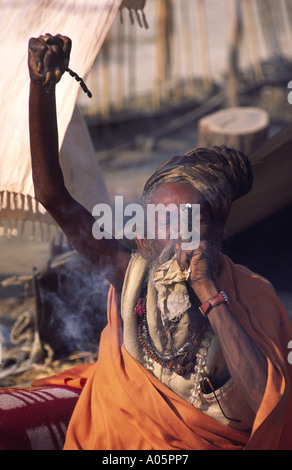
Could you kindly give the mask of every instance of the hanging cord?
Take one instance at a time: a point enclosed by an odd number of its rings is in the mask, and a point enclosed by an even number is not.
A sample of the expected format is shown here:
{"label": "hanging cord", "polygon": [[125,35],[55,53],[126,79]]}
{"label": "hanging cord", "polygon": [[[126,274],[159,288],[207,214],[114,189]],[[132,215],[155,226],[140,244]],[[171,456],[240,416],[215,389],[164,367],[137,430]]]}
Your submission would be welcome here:
{"label": "hanging cord", "polygon": [[86,85],[83,79],[75,72],[69,68],[66,69],[66,70],[70,75],[71,77],[75,78],[76,81],[79,82],[80,86],[84,92],[85,93],[87,94],[89,98],[92,98],[92,94],[91,92]]}
{"label": "hanging cord", "polygon": [[241,420],[240,420],[233,418],[228,417],[225,413],[220,403],[213,386],[209,378],[207,377],[205,377],[202,382],[202,389],[203,393],[206,393],[205,384],[206,381],[211,390],[221,411],[224,417],[228,420],[234,422],[241,423]]}
{"label": "hanging cord", "polygon": [[[83,91],[87,94],[89,98],[92,98],[92,94],[91,92],[86,85],[84,81],[78,74],[68,67],[67,68],[66,66],[65,71],[69,73],[71,77],[73,77],[80,85]],[[48,33],[40,37],[47,45],[52,46],[53,46],[56,39],[56,37],[52,36],[52,35]]]}

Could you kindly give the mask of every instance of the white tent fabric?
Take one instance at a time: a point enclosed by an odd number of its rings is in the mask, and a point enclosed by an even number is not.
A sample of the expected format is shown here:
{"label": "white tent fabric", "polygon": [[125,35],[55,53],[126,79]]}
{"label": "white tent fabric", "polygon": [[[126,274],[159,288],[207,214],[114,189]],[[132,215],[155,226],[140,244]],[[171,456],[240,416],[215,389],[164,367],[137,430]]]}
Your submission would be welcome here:
{"label": "white tent fabric", "polygon": [[[24,220],[40,221],[50,223],[50,218],[35,200],[31,172],[28,123],[29,78],[27,64],[27,50],[29,38],[47,33],[68,35],[72,40],[70,67],[85,79],[89,72],[120,7],[137,7],[137,0],[129,0],[121,5],[122,0],[0,0],[0,55],[1,59],[0,96],[1,111],[0,116],[0,225],[3,220],[10,221],[10,232],[16,231],[11,221]],[[57,87],[57,102],[60,148],[60,160],[64,173],[66,184],[72,195],[90,210],[98,202],[108,202],[108,196],[104,182],[84,120],[76,104],[81,87],[66,73]]]}

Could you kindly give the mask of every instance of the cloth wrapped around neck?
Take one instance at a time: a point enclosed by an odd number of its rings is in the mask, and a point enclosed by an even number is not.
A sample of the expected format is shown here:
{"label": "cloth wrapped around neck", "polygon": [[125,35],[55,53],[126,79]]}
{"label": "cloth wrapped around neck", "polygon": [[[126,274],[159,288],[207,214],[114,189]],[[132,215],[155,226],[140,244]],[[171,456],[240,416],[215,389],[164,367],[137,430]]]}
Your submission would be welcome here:
{"label": "cloth wrapped around neck", "polygon": [[187,279],[187,272],[180,269],[176,257],[166,262],[154,271],[152,281],[157,291],[157,299],[158,307],[161,313],[161,318],[164,325],[166,320],[172,321],[178,318],[188,310],[191,306],[190,301],[185,282]]}

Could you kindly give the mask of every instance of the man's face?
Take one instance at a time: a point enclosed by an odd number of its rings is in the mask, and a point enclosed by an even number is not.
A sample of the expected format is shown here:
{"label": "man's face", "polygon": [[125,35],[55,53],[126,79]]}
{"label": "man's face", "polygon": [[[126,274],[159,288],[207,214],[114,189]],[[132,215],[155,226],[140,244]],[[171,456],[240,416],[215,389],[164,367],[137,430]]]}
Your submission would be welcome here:
{"label": "man's face", "polygon": [[[178,215],[180,212],[180,206],[187,204],[200,204],[200,236],[201,240],[210,240],[213,232],[214,224],[213,220],[212,220],[208,204],[200,192],[194,188],[191,184],[180,182],[172,182],[168,183],[162,183],[157,188],[150,196],[146,204],[162,204],[166,207],[171,204],[177,205]],[[161,239],[156,235],[155,240],[151,240],[152,255],[156,259],[166,247],[174,243],[175,240],[171,239],[171,230],[170,217],[167,215],[166,222],[166,238]],[[158,226],[157,220],[155,226]]]}

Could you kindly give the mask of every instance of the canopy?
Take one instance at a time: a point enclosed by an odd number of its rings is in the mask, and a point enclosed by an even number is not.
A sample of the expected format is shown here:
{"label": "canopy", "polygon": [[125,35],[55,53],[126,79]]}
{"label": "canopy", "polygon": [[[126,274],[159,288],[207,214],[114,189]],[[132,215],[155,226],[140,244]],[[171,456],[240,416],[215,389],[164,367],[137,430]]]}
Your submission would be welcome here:
{"label": "canopy", "polygon": [[[68,35],[73,41],[70,67],[85,79],[92,66],[118,11],[124,7],[136,9],[136,15],[130,14],[130,18],[136,17],[140,19],[137,8],[142,9],[145,4],[144,0],[68,0],[0,0],[0,27],[1,31],[0,46],[1,65],[0,92],[1,111],[0,116],[1,141],[0,154],[0,233],[2,220],[10,221],[8,230],[11,235],[16,234],[17,220],[29,220],[51,223],[51,219],[41,206],[34,200],[34,191],[31,173],[28,120],[29,77],[27,63],[28,38],[47,33]],[[76,107],[80,86],[66,73],[57,87],[57,103],[60,147],[61,151],[60,160],[66,184],[72,195],[90,210],[97,202],[107,202],[108,197],[97,159],[82,115]]]}

